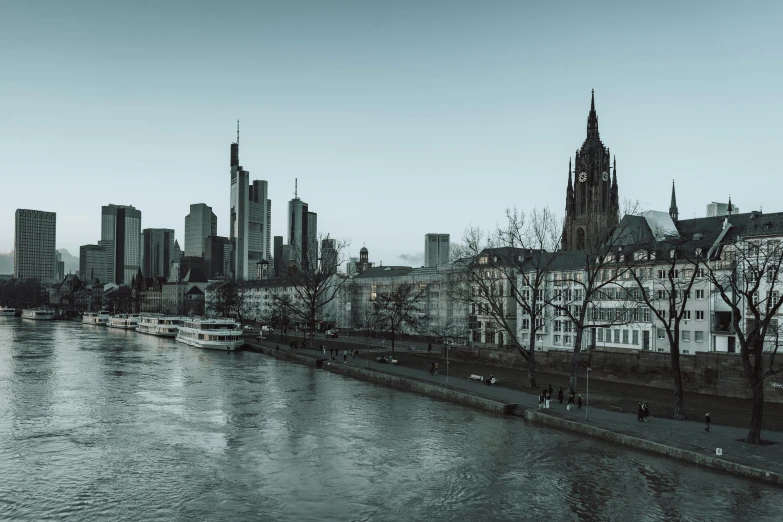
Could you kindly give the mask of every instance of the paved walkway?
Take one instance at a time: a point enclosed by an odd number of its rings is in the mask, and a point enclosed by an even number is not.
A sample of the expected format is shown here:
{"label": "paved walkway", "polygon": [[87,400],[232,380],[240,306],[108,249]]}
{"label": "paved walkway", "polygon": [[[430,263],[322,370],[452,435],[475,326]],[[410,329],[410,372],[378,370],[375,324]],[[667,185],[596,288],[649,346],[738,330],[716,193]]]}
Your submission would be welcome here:
{"label": "paved walkway", "polygon": [[[637,422],[635,413],[623,413],[590,408],[583,404],[583,410],[567,412],[564,396],[564,404],[559,404],[555,398],[545,413],[620,433],[634,436],[706,455],[716,455],[716,448],[722,448],[723,458],[742,464],[783,474],[783,432],[762,431],[762,438],[772,443],[767,445],[754,445],[741,442],[747,434],[748,429],[713,425],[708,433],[704,431],[704,423],[651,417],[648,422]],[[538,408],[538,396],[500,386],[488,386],[483,383],[470,380],[463,376],[448,376],[443,373],[430,376],[427,370],[379,363],[373,360],[368,367],[372,370],[438,384],[458,390],[508,403],[515,403],[530,408]],[[365,357],[353,359],[349,356],[346,364],[368,368]],[[312,350],[293,350],[296,354],[312,357],[316,356]],[[333,364],[342,362],[342,352]],[[281,350],[290,350],[287,346],[280,346]],[[263,343],[273,346],[277,343]],[[583,394],[583,402],[588,398]]]}

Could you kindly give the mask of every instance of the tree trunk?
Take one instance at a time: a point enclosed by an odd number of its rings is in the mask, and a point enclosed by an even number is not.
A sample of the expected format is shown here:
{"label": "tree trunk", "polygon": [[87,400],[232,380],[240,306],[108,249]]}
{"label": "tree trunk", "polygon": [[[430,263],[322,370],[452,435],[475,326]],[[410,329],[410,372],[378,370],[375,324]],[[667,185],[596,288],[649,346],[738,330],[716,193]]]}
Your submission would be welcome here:
{"label": "tree trunk", "polygon": [[751,426],[745,442],[756,444],[761,443],[761,433],[764,395],[763,380],[758,380],[752,389],[752,405]]}
{"label": "tree trunk", "polygon": [[572,366],[569,381],[569,390],[576,390],[580,364],[581,354],[581,349],[583,334],[583,329],[577,329],[572,357]]}
{"label": "tree trunk", "polygon": [[671,346],[670,357],[674,380],[674,414],[673,418],[676,420],[685,420],[684,393],[680,363],[680,358],[679,347],[676,343]]}
{"label": "tree trunk", "polygon": [[531,328],[531,332],[529,338],[529,349],[527,354],[528,370],[528,386],[534,389],[537,388],[536,378],[535,351],[535,330]]}
{"label": "tree trunk", "polygon": [[395,331],[393,328],[391,331],[391,358],[394,359],[395,342],[396,334],[395,336]]}

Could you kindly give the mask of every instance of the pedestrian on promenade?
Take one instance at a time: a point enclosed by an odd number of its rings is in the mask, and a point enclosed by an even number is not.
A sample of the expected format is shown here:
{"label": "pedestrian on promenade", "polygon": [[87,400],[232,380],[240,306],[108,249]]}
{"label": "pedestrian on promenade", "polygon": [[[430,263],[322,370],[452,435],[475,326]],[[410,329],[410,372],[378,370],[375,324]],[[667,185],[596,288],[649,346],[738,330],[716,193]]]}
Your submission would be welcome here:
{"label": "pedestrian on promenade", "polygon": [[643,419],[645,422],[649,419],[648,418],[650,415],[649,409],[647,404],[645,400],[642,407],[643,411]]}
{"label": "pedestrian on promenade", "polygon": [[539,393],[539,405],[538,409],[540,410],[543,409],[544,405],[544,394],[543,391],[540,395]]}
{"label": "pedestrian on promenade", "polygon": [[431,352],[432,348],[432,344],[430,343],[428,343],[428,352]]}
{"label": "pedestrian on promenade", "polygon": [[438,374],[439,364],[440,363],[436,362],[434,364],[434,373],[437,374]]}
{"label": "pedestrian on promenade", "polygon": [[344,363],[348,362],[347,361],[347,350],[344,350],[343,355],[344,359]]}
{"label": "pedestrian on promenade", "polygon": [[577,400],[577,410],[581,410],[582,402],[581,394],[579,394]]}
{"label": "pedestrian on promenade", "polygon": [[558,393],[558,399],[560,404],[564,403],[563,402],[563,391],[562,387],[560,387]]}
{"label": "pedestrian on promenade", "polygon": [[276,351],[279,351],[279,345],[280,344],[276,345]]}
{"label": "pedestrian on promenade", "polygon": [[643,409],[642,403],[640,402],[637,407],[637,422],[639,422],[643,421],[644,412]]}
{"label": "pedestrian on promenade", "polygon": [[574,398],[573,394],[570,394],[568,399],[567,410],[570,411],[573,409],[574,405]]}
{"label": "pedestrian on promenade", "polygon": [[550,397],[553,393],[553,388],[551,384],[549,384],[548,389],[548,393]]}
{"label": "pedestrian on promenade", "polygon": [[325,356],[325,349],[326,349],[325,345],[322,344],[322,352]]}
{"label": "pedestrian on promenade", "polygon": [[432,362],[430,362],[428,366],[428,370],[430,375],[433,375],[434,371],[434,363]]}
{"label": "pedestrian on promenade", "polygon": [[705,432],[709,432],[710,430],[710,428],[711,418],[709,413],[706,413],[705,418],[706,426],[704,430]]}
{"label": "pedestrian on promenade", "polygon": [[549,409],[550,408],[551,396],[551,392],[547,391],[545,398],[545,405],[546,409]]}

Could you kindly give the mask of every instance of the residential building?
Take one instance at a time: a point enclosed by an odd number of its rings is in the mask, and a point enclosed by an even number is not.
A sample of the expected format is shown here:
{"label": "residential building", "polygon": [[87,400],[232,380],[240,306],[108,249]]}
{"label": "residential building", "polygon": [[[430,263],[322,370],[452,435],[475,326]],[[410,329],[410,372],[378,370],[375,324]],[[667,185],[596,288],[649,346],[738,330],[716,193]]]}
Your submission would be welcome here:
{"label": "residential building", "polygon": [[107,248],[107,252],[110,256],[110,268],[106,270],[109,281],[118,284],[129,284],[137,272],[141,265],[141,212],[132,206],[111,204],[102,207],[101,240]]}
{"label": "residential building", "polygon": [[204,256],[205,239],[210,236],[217,236],[217,217],[213,212],[211,207],[203,203],[190,204],[190,212],[185,218],[185,244],[184,255],[201,257]]}
{"label": "residential building", "polygon": [[425,267],[446,267],[450,262],[450,234],[443,234],[431,233],[425,235],[425,256],[424,254]]}
{"label": "residential building", "polygon": [[161,309],[162,313],[173,314],[185,314],[200,315],[197,310],[193,307],[197,305],[198,299],[190,298],[190,309],[186,309],[186,298],[191,290],[196,287],[203,292],[209,284],[200,268],[193,267],[180,281],[174,282],[169,282],[162,285],[161,298]]}
{"label": "residential building", "polygon": [[144,276],[150,278],[162,277],[166,278],[170,277],[175,241],[175,231],[172,229],[157,229],[149,228],[143,230],[142,235],[143,255],[141,269]]}
{"label": "residential building", "polygon": [[56,277],[56,213],[35,210],[17,209],[15,213],[14,260],[14,277],[18,279],[34,278],[43,283],[53,282]]}

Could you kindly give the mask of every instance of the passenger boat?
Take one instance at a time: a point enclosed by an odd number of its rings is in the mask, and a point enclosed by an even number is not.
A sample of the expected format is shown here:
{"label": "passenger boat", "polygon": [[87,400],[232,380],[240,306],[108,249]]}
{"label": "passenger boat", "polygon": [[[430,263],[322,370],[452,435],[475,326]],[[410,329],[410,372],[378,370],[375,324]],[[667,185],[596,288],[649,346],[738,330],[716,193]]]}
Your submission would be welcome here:
{"label": "passenger boat", "polygon": [[16,314],[16,310],[15,308],[7,307],[0,307],[0,316],[8,316],[10,317],[15,315]]}
{"label": "passenger boat", "polygon": [[108,326],[113,328],[124,329],[130,329],[134,330],[137,328],[139,321],[139,314],[117,314],[109,318]]}
{"label": "passenger boat", "polygon": [[179,326],[183,324],[183,318],[175,316],[167,316],[141,315],[136,331],[138,332],[157,336],[174,338],[177,334]]}
{"label": "passenger boat", "polygon": [[108,311],[102,311],[100,312],[84,312],[82,319],[82,323],[85,324],[101,326],[108,326],[110,315]]}
{"label": "passenger boat", "polygon": [[53,309],[45,308],[36,308],[34,309],[24,309],[22,312],[22,318],[36,320],[54,320],[55,311]]}
{"label": "passenger boat", "polygon": [[241,325],[231,319],[185,318],[177,333],[176,341],[199,348],[229,351],[233,351],[244,344]]}

